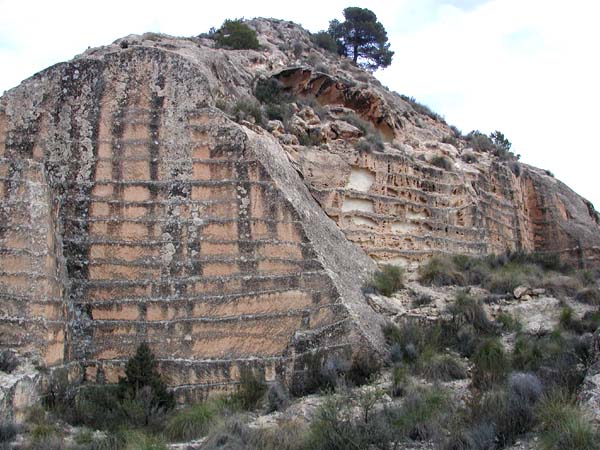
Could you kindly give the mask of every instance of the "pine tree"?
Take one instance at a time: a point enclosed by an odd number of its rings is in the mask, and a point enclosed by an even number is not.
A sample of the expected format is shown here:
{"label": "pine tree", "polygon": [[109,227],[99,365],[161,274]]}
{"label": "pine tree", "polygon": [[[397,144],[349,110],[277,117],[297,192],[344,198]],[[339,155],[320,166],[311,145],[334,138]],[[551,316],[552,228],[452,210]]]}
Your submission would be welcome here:
{"label": "pine tree", "polygon": [[331,20],[328,32],[337,40],[339,54],[352,58],[354,63],[368,70],[374,70],[387,67],[391,64],[394,53],[389,48],[387,33],[383,26],[377,19],[376,15],[370,10],[365,8],[350,7],[343,10],[345,21]]}
{"label": "pine tree", "polygon": [[172,409],[175,404],[173,394],[167,391],[167,387],[156,368],[157,363],[155,357],[147,343],[143,342],[138,347],[135,355],[128,360],[125,370],[125,378],[120,378],[119,383],[119,393],[121,398],[133,400],[137,399],[142,395],[147,396],[150,391],[149,403],[154,408]]}

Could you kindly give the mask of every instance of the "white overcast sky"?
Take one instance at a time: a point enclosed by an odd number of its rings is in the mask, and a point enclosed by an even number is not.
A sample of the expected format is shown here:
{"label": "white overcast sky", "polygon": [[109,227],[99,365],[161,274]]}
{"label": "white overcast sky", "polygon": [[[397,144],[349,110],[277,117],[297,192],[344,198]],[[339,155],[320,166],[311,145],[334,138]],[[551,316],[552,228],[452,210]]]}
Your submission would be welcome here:
{"label": "white overcast sky", "polygon": [[392,90],[411,96],[426,104],[464,132],[476,129],[486,133],[500,129],[513,144],[513,150],[522,155],[522,161],[551,171],[560,179],[600,208],[600,125],[600,2],[592,0],[505,0],[287,1],[220,1],[146,0],[140,1],[0,0],[0,93],[48,66],[69,59],[88,48],[107,44],[124,35],[152,31],[181,36],[196,35],[222,23],[225,18],[275,17],[294,21],[311,31],[325,29],[332,18],[342,19],[342,10],[348,6],[368,7],[375,12],[387,31],[395,57],[390,68],[376,72],[380,80]]}

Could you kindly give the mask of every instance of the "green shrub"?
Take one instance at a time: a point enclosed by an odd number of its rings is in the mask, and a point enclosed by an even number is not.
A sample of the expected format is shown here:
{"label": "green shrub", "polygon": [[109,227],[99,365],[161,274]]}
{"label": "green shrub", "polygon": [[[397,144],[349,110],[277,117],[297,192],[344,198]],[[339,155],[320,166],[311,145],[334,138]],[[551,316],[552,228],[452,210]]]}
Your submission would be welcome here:
{"label": "green shrub", "polygon": [[335,384],[332,384],[332,376],[334,372],[337,379],[337,369],[332,366],[329,370],[323,370],[326,362],[326,355],[320,351],[308,352],[298,358],[298,366],[302,368],[295,372],[291,388],[291,392],[293,396],[299,397],[335,387]]}
{"label": "green shrub", "polygon": [[243,120],[253,122],[258,125],[264,125],[264,120],[262,110],[259,104],[255,101],[250,100],[246,99],[239,99],[233,107],[232,113],[234,117],[237,122],[241,122]]}
{"label": "green shrub", "polygon": [[581,281],[578,277],[556,274],[554,274],[545,278],[542,285],[550,295],[558,298],[571,297],[575,297],[580,290],[584,289]]}
{"label": "green shrub", "polygon": [[0,353],[0,372],[4,372],[10,374],[18,367],[19,363],[15,352],[11,350],[2,350]]}
{"label": "green shrub", "polygon": [[11,422],[0,421],[0,443],[6,443],[10,442],[15,438],[19,431],[19,427],[15,423]]}
{"label": "green shrub", "polygon": [[260,429],[250,428],[240,415],[226,418],[221,422],[216,424],[200,447],[203,450],[298,450],[307,449],[306,442],[307,437],[305,427],[296,422],[286,422],[276,427],[270,428]]}
{"label": "green shrub", "polygon": [[[318,409],[313,420],[310,425],[307,444],[305,448],[324,450],[382,448],[386,448],[387,443],[391,440],[391,428],[386,417],[380,414],[367,414],[363,408],[367,405],[367,410],[372,411],[372,400],[378,396],[369,396],[358,400],[352,397],[348,391],[328,396]],[[355,406],[363,409],[363,413],[360,418],[355,418],[354,411]]]}
{"label": "green shrub", "polygon": [[414,97],[409,97],[405,95],[399,96],[405,101],[409,103],[416,112],[425,115],[438,122],[445,123],[445,121],[443,117],[433,111],[427,106],[418,102]]}
{"label": "green shrub", "polygon": [[354,355],[349,369],[346,375],[346,380],[354,386],[359,386],[366,383],[381,370],[381,364],[377,356],[373,352],[367,351],[360,351]]}
{"label": "green shrub", "polygon": [[419,278],[420,282],[426,285],[440,286],[449,285],[464,285],[466,281],[464,276],[455,266],[451,258],[446,256],[435,255],[425,264],[419,268]]}
{"label": "green shrub", "polygon": [[512,261],[507,263],[493,272],[487,282],[483,285],[492,292],[501,294],[512,293],[517,286],[526,285],[533,287],[537,286],[543,277],[543,271],[537,264],[529,264]]}
{"label": "green shrub", "polygon": [[469,295],[464,292],[459,292],[456,296],[454,303],[448,308],[453,317],[453,321],[459,326],[466,324],[472,325],[476,330],[486,334],[494,333],[495,329],[495,325],[488,317],[480,301]]}
{"label": "green shrub", "polygon": [[[306,449],[307,432],[305,426],[298,422],[292,421],[287,421],[275,427],[254,429],[250,431],[250,441],[247,447],[243,447],[243,450],[249,449],[252,450],[301,450]],[[232,448],[228,446],[227,449]]]}
{"label": "green shrub", "polygon": [[434,352],[438,349],[438,330],[429,325],[410,320],[406,320],[397,325],[390,322],[383,327],[383,333],[387,343],[391,346],[396,345],[400,348],[401,360],[410,363],[415,363],[423,352],[427,350]]}
{"label": "green shrub", "polygon": [[459,142],[457,138],[453,135],[447,135],[442,138],[441,142],[444,143],[452,145],[457,148],[459,147]]}
{"label": "green shrub", "polygon": [[221,27],[214,35],[218,46],[234,49],[259,49],[259,44],[256,32],[242,21],[238,19],[239,20],[226,20]]}
{"label": "green shrub", "polygon": [[443,434],[443,425],[453,413],[453,407],[448,392],[439,387],[427,387],[414,389],[407,394],[405,400],[399,409],[392,412],[391,422],[396,429],[396,432],[402,437],[420,441],[438,438]]}
{"label": "green shrub", "polygon": [[543,389],[540,380],[532,374],[514,373],[509,378],[507,385],[485,393],[474,406],[472,413],[473,420],[477,423],[482,422],[492,424],[496,435],[495,439],[499,444],[499,448],[512,444],[518,436],[533,429],[536,423],[536,405],[542,395]]}
{"label": "green shrub", "polygon": [[491,423],[478,422],[465,428],[457,426],[451,428],[450,436],[445,441],[441,450],[487,450],[495,448],[496,433],[494,425]]}
{"label": "green shrub", "polygon": [[600,289],[587,287],[582,289],[578,291],[575,297],[576,301],[587,304],[596,306],[600,306]]}
{"label": "green shrub", "polygon": [[405,366],[395,366],[392,370],[392,381],[391,396],[396,397],[403,396],[406,392],[409,384],[409,380],[408,371]]}
{"label": "green shrub", "polygon": [[254,92],[257,99],[262,103],[269,104],[280,103],[284,101],[289,101],[290,97],[284,90],[283,84],[275,78],[271,77],[270,78],[260,79],[257,83]]}
{"label": "green shrub", "polygon": [[452,170],[453,166],[453,164],[451,160],[447,157],[439,155],[436,155],[431,159],[430,164],[448,171]]}
{"label": "green shrub", "polygon": [[46,422],[44,423],[38,423],[33,426],[29,431],[29,436],[33,441],[37,442],[50,440],[52,438],[56,437],[60,437],[61,432],[57,426],[57,425]]}
{"label": "green shrub", "polygon": [[300,145],[305,146],[317,146],[321,144],[322,138],[320,134],[316,131],[309,129],[305,132],[296,134],[299,141]]}
{"label": "green shrub", "polygon": [[552,391],[540,401],[537,410],[537,417],[540,422],[542,450],[590,450],[597,449],[597,445],[600,440],[600,433],[590,423],[586,421],[582,413],[572,400],[570,396],[562,391]]}
{"label": "green shrub", "polygon": [[124,450],[167,450],[167,446],[160,438],[138,430],[128,430],[124,433],[125,445]]}
{"label": "green shrub", "polygon": [[419,370],[422,375],[429,380],[434,381],[449,381],[467,378],[467,371],[465,365],[454,356],[446,354],[436,354],[421,362]]}
{"label": "green shrub", "polygon": [[486,135],[478,131],[472,131],[466,136],[468,145],[477,151],[488,152],[495,150],[495,146],[491,139]]}
{"label": "green shrub", "polygon": [[488,389],[504,381],[510,368],[510,362],[500,341],[495,338],[488,338],[482,342],[471,359],[474,365],[472,378],[474,386],[483,389]]}
{"label": "green shrub", "polygon": [[466,151],[461,154],[461,159],[465,162],[469,164],[473,164],[478,162],[478,160],[476,156],[473,152],[469,151]]}
{"label": "green shrub", "polygon": [[283,384],[278,381],[268,387],[266,398],[267,402],[267,412],[280,411],[285,409],[289,404],[289,394],[287,390]]}
{"label": "green shrub", "polygon": [[80,429],[82,430],[78,430],[78,431],[74,437],[74,442],[82,446],[92,444],[94,440],[94,436],[92,431],[89,429]]}
{"label": "green shrub", "polygon": [[403,282],[404,273],[402,268],[392,265],[383,265],[374,275],[372,281],[368,284],[383,295],[390,297],[395,292],[403,288],[404,287]]}
{"label": "green shrub", "polygon": [[222,422],[217,423],[211,430],[200,448],[204,450],[214,450],[218,449],[237,450],[242,450],[250,448],[250,444],[252,432],[248,426],[240,416],[235,415],[230,417],[225,418]]}
{"label": "green shrub", "polygon": [[577,272],[576,275],[583,285],[587,287],[594,287],[598,278],[600,278],[600,269],[593,270],[585,269]]}
{"label": "green shrub", "polygon": [[559,320],[560,326],[565,330],[573,331],[578,334],[582,334],[587,332],[592,333],[600,326],[600,312],[588,312],[580,319],[576,318],[571,307],[566,307],[562,309]]}
{"label": "green shrub", "polygon": [[519,332],[523,329],[523,324],[519,320],[519,319],[514,316],[510,314],[505,312],[501,312],[496,318],[497,322],[502,326],[502,330],[509,332]]}
{"label": "green shrub", "polygon": [[242,408],[246,410],[251,410],[257,408],[264,397],[267,390],[267,386],[264,380],[264,375],[258,374],[253,370],[249,368],[243,368],[240,373],[240,383],[237,391],[235,395],[240,401]]}
{"label": "green shrub", "polygon": [[214,404],[210,402],[203,402],[189,407],[183,410],[177,412],[168,419],[165,429],[165,434],[170,440],[179,442],[184,441],[188,441],[199,438],[207,434],[214,418],[216,414]]}
{"label": "green shrub", "polygon": [[344,114],[340,119],[359,129],[362,133],[364,137],[371,134],[379,133],[375,129],[371,122],[369,122],[363,119],[356,114]]}
{"label": "green shrub", "polygon": [[332,53],[337,54],[337,43],[335,39],[326,31],[320,31],[311,35],[311,39],[315,45]]}
{"label": "green shrub", "polygon": [[583,380],[589,359],[590,343],[585,339],[574,336],[563,336],[559,331],[550,334],[538,336],[519,335],[515,342],[512,358],[512,364],[516,369],[533,372],[541,378],[546,386],[560,388],[574,393]]}
{"label": "green shrub", "polygon": [[429,305],[433,303],[433,297],[427,294],[420,294],[415,298],[413,299],[412,303],[412,307],[414,308],[421,307]]}

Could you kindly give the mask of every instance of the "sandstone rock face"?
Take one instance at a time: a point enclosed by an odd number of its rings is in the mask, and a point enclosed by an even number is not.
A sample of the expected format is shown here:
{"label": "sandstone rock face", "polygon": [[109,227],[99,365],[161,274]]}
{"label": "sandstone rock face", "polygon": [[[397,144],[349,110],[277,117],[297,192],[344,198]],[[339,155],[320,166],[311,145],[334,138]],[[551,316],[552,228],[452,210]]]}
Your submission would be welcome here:
{"label": "sandstone rock face", "polygon": [[[336,138],[326,146],[306,148],[296,152],[300,169],[313,194],[327,212],[345,232],[349,240],[359,245],[375,260],[413,266],[435,253],[443,252],[473,254],[500,253],[508,250],[555,252],[579,266],[600,264],[600,220],[592,205],[543,171],[517,162],[506,162],[466,148],[466,143],[459,143],[460,149],[439,141],[454,134],[445,124],[414,112],[396,96],[390,95],[387,91],[300,67],[287,69],[273,75],[298,95],[313,95],[323,105],[343,105],[374,125],[392,145],[386,144],[383,152],[363,151],[359,147],[349,148],[357,140]],[[426,162],[432,159],[432,155],[448,157],[454,165],[451,171]],[[332,179],[332,167],[312,164],[316,158],[323,160],[335,155],[340,159]],[[461,150],[476,155],[477,164],[467,164],[458,157]]]}
{"label": "sandstone rock face", "polygon": [[[252,366],[264,371],[267,381],[280,377],[290,381],[303,370],[302,355],[315,350],[355,352],[359,349],[381,349],[381,318],[365,300],[360,288],[380,261],[414,266],[436,252],[481,254],[509,249],[557,251],[580,264],[599,264],[600,240],[598,216],[589,203],[538,169],[521,165],[518,173],[491,155],[474,152],[479,162],[468,165],[459,158],[465,142],[456,147],[440,141],[452,132],[443,122],[415,111],[411,104],[381,87],[371,76],[312,46],[308,33],[290,22],[254,19],[262,51],[216,50],[211,39],[181,39],[154,35],[130,36],[34,75],[0,99],[0,336],[0,347],[16,348],[21,356],[47,366],[69,365],[73,378],[91,382],[117,382],[127,358],[146,340],[159,358],[161,369],[181,400],[193,399],[209,390],[228,389],[237,382],[241,367]],[[234,123],[232,110],[253,99],[255,81],[274,77],[295,98],[290,118],[263,126],[243,120]],[[365,152],[366,132],[349,115],[370,122],[384,141]],[[450,171],[428,164],[434,155],[444,155],[453,162]],[[301,53],[285,44],[300,43]],[[326,63],[328,74],[314,67]]]}

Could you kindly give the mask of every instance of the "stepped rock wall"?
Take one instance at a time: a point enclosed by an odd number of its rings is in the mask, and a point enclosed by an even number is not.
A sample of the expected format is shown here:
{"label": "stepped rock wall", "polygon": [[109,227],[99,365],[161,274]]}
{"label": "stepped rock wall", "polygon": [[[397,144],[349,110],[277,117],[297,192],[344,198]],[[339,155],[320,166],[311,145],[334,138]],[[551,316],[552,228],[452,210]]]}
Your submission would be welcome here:
{"label": "stepped rock wall", "polygon": [[[465,142],[447,144],[440,142],[452,132],[444,122],[415,111],[410,103],[382,88],[373,78],[312,46],[307,32],[288,22],[257,20],[250,23],[259,31],[262,51],[228,51],[216,48],[210,39],[180,39],[157,35],[130,36],[37,74],[0,98],[0,332],[2,348],[12,348],[46,366],[67,365],[83,381],[116,383],[126,361],[140,342],[147,341],[159,358],[161,369],[181,401],[194,399],[210,390],[231,389],[244,366],[258,367],[270,382],[277,377],[292,380],[303,371],[303,355],[317,349],[346,352],[381,349],[380,317],[366,304],[360,289],[379,261],[414,266],[436,253],[482,254],[507,250],[556,251],[582,266],[600,264],[599,217],[590,204],[539,169],[477,153],[476,163],[464,163]],[[286,124],[274,121],[262,126],[234,118],[233,109],[251,100],[257,80],[275,77],[294,98],[314,99],[313,107],[294,101]],[[384,141],[377,150],[359,150],[365,133],[351,124],[349,114],[372,123]],[[329,64],[330,75],[316,70],[309,65],[316,57]],[[452,166],[444,169],[431,164],[433,155],[448,157]],[[298,137],[309,132],[318,142],[300,146]],[[299,42],[305,47],[300,57],[285,42]]]}
{"label": "stepped rock wall", "polygon": [[[242,366],[256,366],[265,372],[267,380],[292,378],[303,367],[296,357],[313,349],[344,349],[363,340],[373,346],[380,340],[376,314],[361,306],[361,285],[374,266],[365,254],[346,241],[341,233],[319,208],[292,167],[279,144],[263,132],[259,135],[230,121],[218,110],[205,107],[207,92],[200,72],[179,56],[140,47],[106,56],[103,61],[85,60],[57,66],[35,77],[2,100],[3,213],[9,224],[3,228],[3,270],[0,281],[3,296],[17,305],[5,314],[3,345],[41,353],[49,366],[72,360],[80,363],[86,382],[117,382],[125,361],[143,340],[149,343],[159,359],[161,368],[181,399],[191,399],[207,390],[225,389],[236,383]],[[57,261],[65,261],[62,274],[57,269]]]}

